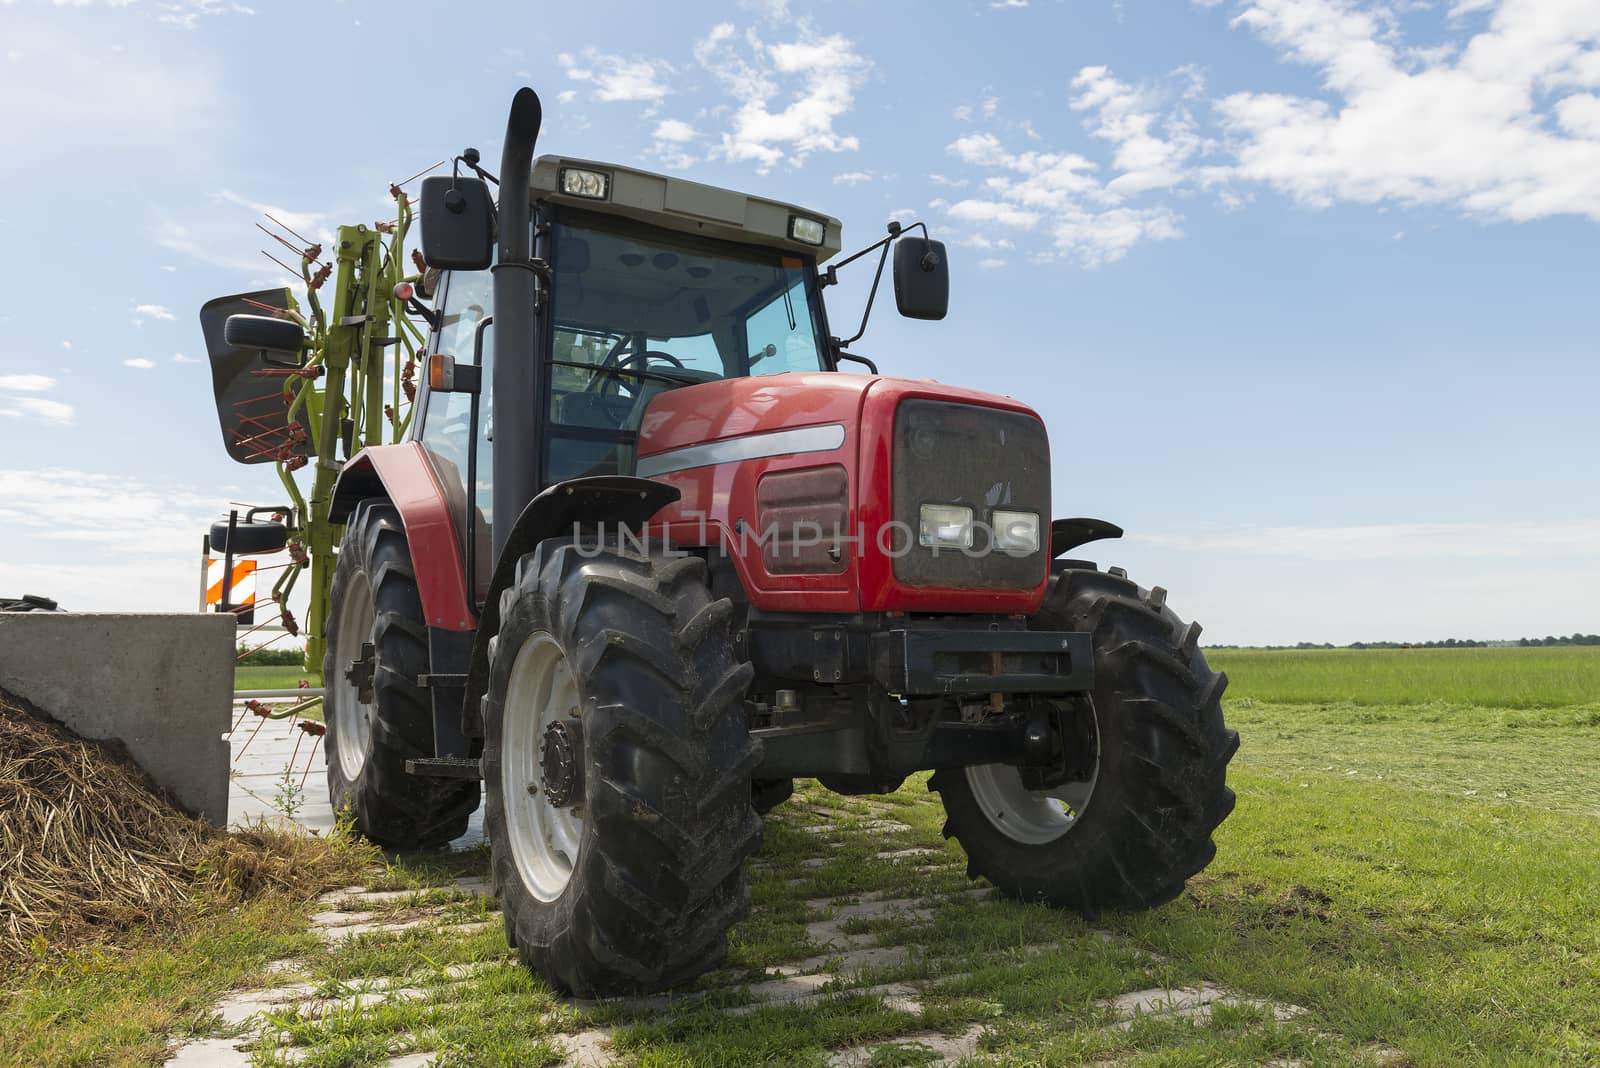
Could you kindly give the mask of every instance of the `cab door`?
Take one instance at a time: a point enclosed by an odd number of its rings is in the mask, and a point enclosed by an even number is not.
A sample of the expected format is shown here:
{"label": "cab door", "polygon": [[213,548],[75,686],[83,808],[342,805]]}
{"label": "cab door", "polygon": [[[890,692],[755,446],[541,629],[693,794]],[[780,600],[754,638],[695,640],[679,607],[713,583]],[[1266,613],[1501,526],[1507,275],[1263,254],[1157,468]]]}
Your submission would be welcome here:
{"label": "cab door", "polygon": [[429,351],[451,356],[458,366],[477,365],[480,369],[480,393],[436,393],[426,388],[420,400],[424,406],[419,437],[443,488],[470,566],[475,606],[482,606],[493,568],[491,541],[493,464],[492,459],[492,273],[487,271],[448,272],[442,276],[435,306],[440,312],[440,325]]}

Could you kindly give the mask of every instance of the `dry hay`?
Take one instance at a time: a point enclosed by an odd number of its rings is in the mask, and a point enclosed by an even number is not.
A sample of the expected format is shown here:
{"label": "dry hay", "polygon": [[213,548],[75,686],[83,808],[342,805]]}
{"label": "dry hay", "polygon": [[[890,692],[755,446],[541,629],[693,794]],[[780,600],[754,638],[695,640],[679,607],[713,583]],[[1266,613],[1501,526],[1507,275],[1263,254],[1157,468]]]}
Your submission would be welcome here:
{"label": "dry hay", "polygon": [[229,835],[183,813],[128,759],[105,744],[80,739],[21,700],[0,690],[0,961],[35,958],[48,951],[193,916],[207,902],[231,903],[274,891],[299,898],[329,886],[344,885],[371,864],[373,853],[341,836],[322,840],[297,829],[254,827]]}

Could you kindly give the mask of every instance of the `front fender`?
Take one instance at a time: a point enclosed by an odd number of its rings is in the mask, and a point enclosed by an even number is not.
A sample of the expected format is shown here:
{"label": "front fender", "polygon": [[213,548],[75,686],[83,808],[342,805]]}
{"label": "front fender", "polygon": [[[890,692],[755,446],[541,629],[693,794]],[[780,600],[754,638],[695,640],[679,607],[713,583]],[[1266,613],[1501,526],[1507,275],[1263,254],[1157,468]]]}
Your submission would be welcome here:
{"label": "front fender", "polygon": [[472,631],[479,625],[468,592],[459,536],[443,489],[419,442],[365,447],[346,463],[335,485],[330,506],[329,521],[343,525],[362,499],[388,499],[400,513],[412,558],[426,622],[430,627],[450,631]]}
{"label": "front fender", "polygon": [[681,491],[668,484],[644,478],[617,475],[580,478],[552,485],[533,498],[519,515],[499,551],[471,657],[463,715],[467,733],[482,735],[479,702],[488,685],[488,642],[498,631],[500,594],[513,582],[518,562],[544,540],[584,525],[604,524],[634,529],[642,526],[661,509],[678,500]]}

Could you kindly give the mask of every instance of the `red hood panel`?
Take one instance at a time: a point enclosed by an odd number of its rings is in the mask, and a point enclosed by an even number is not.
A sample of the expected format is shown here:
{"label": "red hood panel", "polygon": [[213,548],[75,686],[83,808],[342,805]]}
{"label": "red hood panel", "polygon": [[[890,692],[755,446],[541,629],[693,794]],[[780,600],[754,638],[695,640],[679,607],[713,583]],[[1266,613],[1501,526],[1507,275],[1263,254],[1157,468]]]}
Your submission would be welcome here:
{"label": "red hood panel", "polygon": [[1027,406],[1000,396],[924,380],[825,372],[808,372],[727,379],[676,389],[659,395],[650,402],[641,425],[637,454],[642,456],[724,438],[809,425],[840,423],[854,429],[866,393],[925,397],[1030,412]]}

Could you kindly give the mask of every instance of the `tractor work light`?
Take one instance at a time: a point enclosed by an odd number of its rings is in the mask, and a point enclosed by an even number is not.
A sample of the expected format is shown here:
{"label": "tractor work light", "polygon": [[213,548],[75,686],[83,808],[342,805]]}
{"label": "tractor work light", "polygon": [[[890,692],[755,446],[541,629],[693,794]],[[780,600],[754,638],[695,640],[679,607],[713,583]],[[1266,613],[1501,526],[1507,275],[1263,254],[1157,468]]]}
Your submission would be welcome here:
{"label": "tractor work light", "polygon": [[820,246],[824,242],[826,228],[824,223],[817,220],[801,216],[790,216],[790,235],[793,240],[807,244]]}
{"label": "tractor work light", "polygon": [[919,544],[926,547],[963,549],[972,547],[974,510],[968,506],[945,504],[922,504],[920,510]]}
{"label": "tractor work light", "polygon": [[560,173],[560,184],[562,192],[570,195],[589,199],[606,200],[609,192],[609,176],[602,172],[578,168],[563,168]]}
{"label": "tractor work light", "polygon": [[995,550],[1021,555],[1036,552],[1040,546],[1040,519],[1038,513],[1017,511],[995,510],[992,515],[992,543]]}

